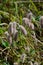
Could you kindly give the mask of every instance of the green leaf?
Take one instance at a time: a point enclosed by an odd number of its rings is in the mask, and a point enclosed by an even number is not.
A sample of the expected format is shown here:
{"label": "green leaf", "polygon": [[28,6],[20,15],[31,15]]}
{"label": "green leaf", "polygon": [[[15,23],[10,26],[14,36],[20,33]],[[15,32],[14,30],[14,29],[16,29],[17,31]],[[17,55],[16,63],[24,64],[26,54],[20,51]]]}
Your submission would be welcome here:
{"label": "green leaf", "polygon": [[3,41],[2,39],[2,45],[5,47],[9,47],[9,43],[7,41]]}
{"label": "green leaf", "polygon": [[36,18],[32,17],[32,21],[35,21],[35,19]]}
{"label": "green leaf", "polygon": [[8,63],[4,62],[1,62],[0,65],[11,65],[7,62]]}
{"label": "green leaf", "polygon": [[4,61],[3,65],[11,65],[9,63],[5,63]]}
{"label": "green leaf", "polygon": [[35,55],[35,50],[31,48],[30,53],[32,56]]}

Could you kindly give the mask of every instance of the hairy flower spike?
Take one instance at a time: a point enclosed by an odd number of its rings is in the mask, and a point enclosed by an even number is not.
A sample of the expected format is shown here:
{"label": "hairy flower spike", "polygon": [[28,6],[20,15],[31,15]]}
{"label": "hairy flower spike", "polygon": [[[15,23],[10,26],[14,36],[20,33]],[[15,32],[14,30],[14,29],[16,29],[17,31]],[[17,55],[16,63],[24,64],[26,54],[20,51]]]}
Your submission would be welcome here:
{"label": "hairy flower spike", "polygon": [[12,43],[12,37],[10,35],[8,38],[8,41],[11,45]]}
{"label": "hairy flower spike", "polygon": [[29,65],[33,65],[32,61],[29,61],[28,63]]}
{"label": "hairy flower spike", "polygon": [[16,29],[17,23],[15,22],[13,22],[13,39],[16,41],[17,40],[18,32]]}
{"label": "hairy flower spike", "polygon": [[30,52],[30,50],[29,46],[26,46],[25,49],[27,52]]}
{"label": "hairy flower spike", "polygon": [[16,22],[13,22],[13,30],[16,30]]}
{"label": "hairy flower spike", "polygon": [[32,15],[31,11],[30,13],[27,13],[27,18],[31,20],[32,16]]}
{"label": "hairy flower spike", "polygon": [[6,30],[5,34],[7,38],[7,40],[11,45],[12,43],[12,38],[8,32]]}
{"label": "hairy flower spike", "polygon": [[13,38],[16,42],[18,35],[18,31],[16,29],[14,33],[13,31]]}
{"label": "hairy flower spike", "polygon": [[23,24],[29,25],[28,24],[28,22],[30,22],[28,18],[23,18]]}
{"label": "hairy flower spike", "polygon": [[14,62],[14,65],[18,65],[18,63],[16,62]]}
{"label": "hairy flower spike", "polygon": [[5,34],[7,38],[9,35],[9,34],[6,30]]}
{"label": "hairy flower spike", "polygon": [[22,54],[20,60],[21,58],[21,60],[23,64],[26,58],[26,54],[24,53]]}
{"label": "hairy flower spike", "polygon": [[40,35],[43,36],[43,16],[41,16],[40,19],[40,27],[42,31],[40,31]]}
{"label": "hairy flower spike", "polygon": [[43,16],[41,16],[40,19],[40,27],[43,28]]}
{"label": "hairy flower spike", "polygon": [[27,33],[27,32],[25,28],[23,27],[25,26],[20,25],[19,26],[21,30],[26,37]]}
{"label": "hairy flower spike", "polygon": [[34,65],[39,65],[39,63],[38,62],[34,62]]}
{"label": "hairy flower spike", "polygon": [[23,18],[23,23],[25,24],[33,30],[34,30],[34,24],[30,22],[31,21],[27,18]]}
{"label": "hairy flower spike", "polygon": [[8,32],[11,36],[13,33],[13,23],[11,21],[9,24]]}

